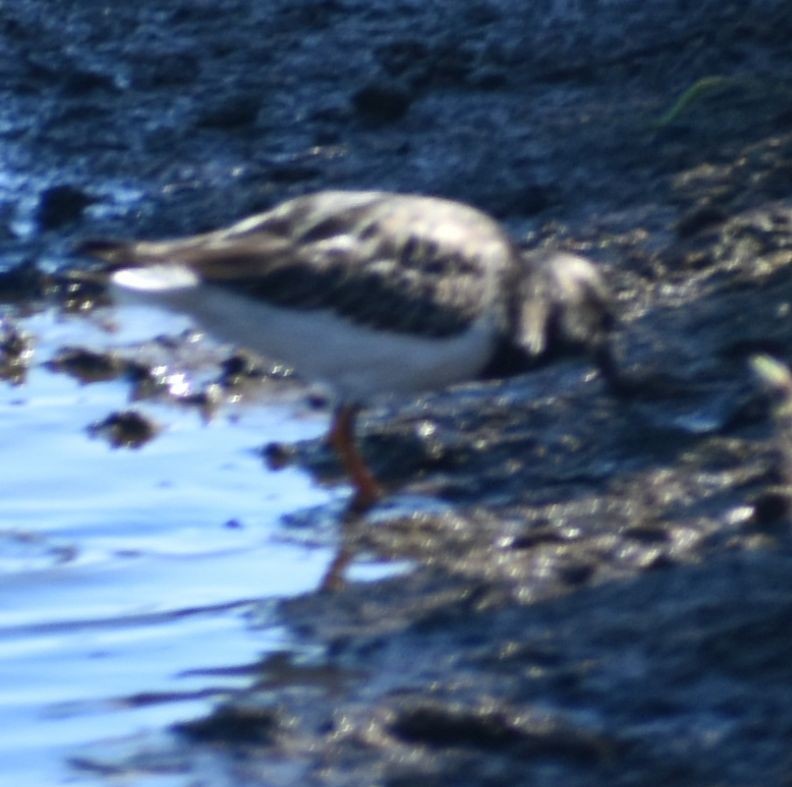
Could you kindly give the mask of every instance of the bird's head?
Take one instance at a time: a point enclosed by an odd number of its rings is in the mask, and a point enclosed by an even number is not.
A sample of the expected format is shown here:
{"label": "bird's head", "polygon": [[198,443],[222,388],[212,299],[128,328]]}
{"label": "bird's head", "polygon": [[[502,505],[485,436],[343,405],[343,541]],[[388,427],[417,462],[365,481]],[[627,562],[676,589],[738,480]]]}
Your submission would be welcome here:
{"label": "bird's head", "polygon": [[512,317],[516,325],[513,342],[494,359],[484,376],[498,376],[514,374],[568,355],[585,355],[593,360],[609,384],[618,386],[618,377],[611,350],[611,336],[615,321],[610,294],[599,269],[587,259],[567,252],[532,252],[524,253],[524,266],[520,283],[515,289]]}
{"label": "bird's head", "polygon": [[593,263],[582,257],[566,252],[553,252],[540,255],[536,252],[526,256],[528,271],[523,280],[518,321],[520,330],[518,340],[524,350],[533,358],[570,352],[581,351],[595,355],[608,343],[615,322],[610,295],[601,273]]}

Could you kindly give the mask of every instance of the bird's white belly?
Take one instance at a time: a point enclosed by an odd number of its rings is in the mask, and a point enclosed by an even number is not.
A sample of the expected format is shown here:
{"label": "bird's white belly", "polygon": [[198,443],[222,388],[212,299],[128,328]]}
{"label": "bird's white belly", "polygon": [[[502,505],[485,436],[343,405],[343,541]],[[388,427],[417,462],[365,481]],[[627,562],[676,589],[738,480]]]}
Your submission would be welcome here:
{"label": "bird's white belly", "polygon": [[478,320],[464,333],[449,337],[423,336],[377,330],[349,322],[330,310],[305,310],[277,307],[220,288],[203,285],[156,292],[139,293],[149,303],[157,303],[170,310],[187,314],[195,319],[197,326],[219,340],[243,346],[266,357],[292,365],[305,380],[325,383],[345,399],[364,399],[382,393],[404,393],[440,388],[475,376],[488,362],[495,340],[495,332],[485,319]]}

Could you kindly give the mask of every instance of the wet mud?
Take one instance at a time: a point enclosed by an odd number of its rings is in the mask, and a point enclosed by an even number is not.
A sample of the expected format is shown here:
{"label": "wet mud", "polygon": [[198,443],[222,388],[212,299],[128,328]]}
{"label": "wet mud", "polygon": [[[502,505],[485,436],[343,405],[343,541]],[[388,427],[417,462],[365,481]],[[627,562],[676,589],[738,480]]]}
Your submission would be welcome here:
{"label": "wet mud", "polygon": [[[14,327],[14,316],[48,302],[87,312],[97,293],[79,290],[68,274],[87,265],[68,254],[81,238],[106,235],[167,236],[210,229],[297,194],[324,188],[378,188],[437,194],[467,201],[498,216],[526,247],[559,247],[589,256],[605,269],[620,318],[613,342],[619,367],[635,384],[617,396],[585,362],[567,361],[514,378],[469,385],[415,399],[378,401],[361,416],[362,449],[393,497],[361,518],[315,508],[298,514],[283,527],[337,532],[339,554],[332,583],[280,604],[279,615],[305,649],[272,655],[256,666],[250,685],[203,719],[184,721],[159,748],[75,760],[76,770],[101,776],[183,774],[190,784],[783,785],[789,781],[792,692],[788,429],[782,408],[752,372],[749,360],[759,352],[790,360],[792,285],[792,10],[783,2],[512,3],[501,0],[471,4],[316,0],[109,4],[91,0],[45,4],[28,0],[0,8],[3,167],[40,185],[33,191],[9,176],[0,190],[1,292],[10,312],[0,334],[0,374],[21,383],[30,340]],[[276,385],[285,370],[261,369],[239,356],[220,360],[193,407],[245,385]],[[68,347],[52,367],[67,375],[147,377],[145,364]],[[316,440],[291,446],[261,446],[274,463],[297,463],[330,484],[342,481],[326,444]],[[412,565],[397,577],[366,584],[345,581],[346,563],[371,555]],[[151,426],[121,412],[109,424],[110,439],[153,437]]]}

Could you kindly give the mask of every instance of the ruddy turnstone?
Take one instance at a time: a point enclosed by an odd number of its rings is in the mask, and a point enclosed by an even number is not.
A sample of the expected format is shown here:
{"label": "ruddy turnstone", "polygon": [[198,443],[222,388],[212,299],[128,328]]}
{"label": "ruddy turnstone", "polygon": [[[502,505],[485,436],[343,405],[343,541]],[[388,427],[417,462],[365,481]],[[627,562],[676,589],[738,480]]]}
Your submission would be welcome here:
{"label": "ruddy turnstone", "polygon": [[566,253],[524,255],[497,222],[470,206],[439,198],[381,192],[325,191],[290,200],[224,229],[177,240],[153,241],[87,241],[79,251],[104,260],[111,284],[173,310],[188,314],[209,334],[293,366],[304,379],[325,383],[334,393],[337,403],[328,437],[354,486],[353,509],[364,510],[381,496],[379,485],[356,449],[353,433],[358,409],[377,393],[414,393],[476,378],[520,371],[543,357],[566,349],[590,351],[606,374],[612,369],[607,341],[611,318],[607,293],[598,270],[588,260]]}

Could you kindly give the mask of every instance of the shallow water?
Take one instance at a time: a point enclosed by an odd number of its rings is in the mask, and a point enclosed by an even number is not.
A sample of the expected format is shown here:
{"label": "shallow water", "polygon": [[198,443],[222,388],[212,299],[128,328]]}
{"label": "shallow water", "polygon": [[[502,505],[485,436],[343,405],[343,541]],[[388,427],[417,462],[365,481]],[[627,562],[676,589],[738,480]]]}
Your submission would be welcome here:
{"label": "shallow water", "polygon": [[291,401],[223,411],[207,425],[195,410],[164,403],[135,404],[164,427],[159,437],[139,450],[114,449],[87,434],[86,426],[128,405],[129,385],[119,381],[83,385],[42,365],[60,346],[74,344],[100,349],[150,335],[152,324],[160,331],[180,328],[179,321],[144,311],[125,314],[124,329],[110,335],[94,321],[44,312],[24,320],[21,326],[36,337],[36,356],[26,383],[17,387],[0,382],[0,485],[3,491],[0,507],[0,723],[0,783],[23,785],[95,783],[97,777],[67,765],[85,746],[155,731],[174,721],[193,718],[246,680],[227,671],[253,662],[264,653],[288,646],[288,635],[276,626],[262,626],[261,601],[316,588],[332,556],[330,548],[302,543],[280,521],[284,513],[331,503],[346,492],[318,488],[298,469],[268,472],[254,450],[270,440],[291,441],[322,433],[326,420]]}

